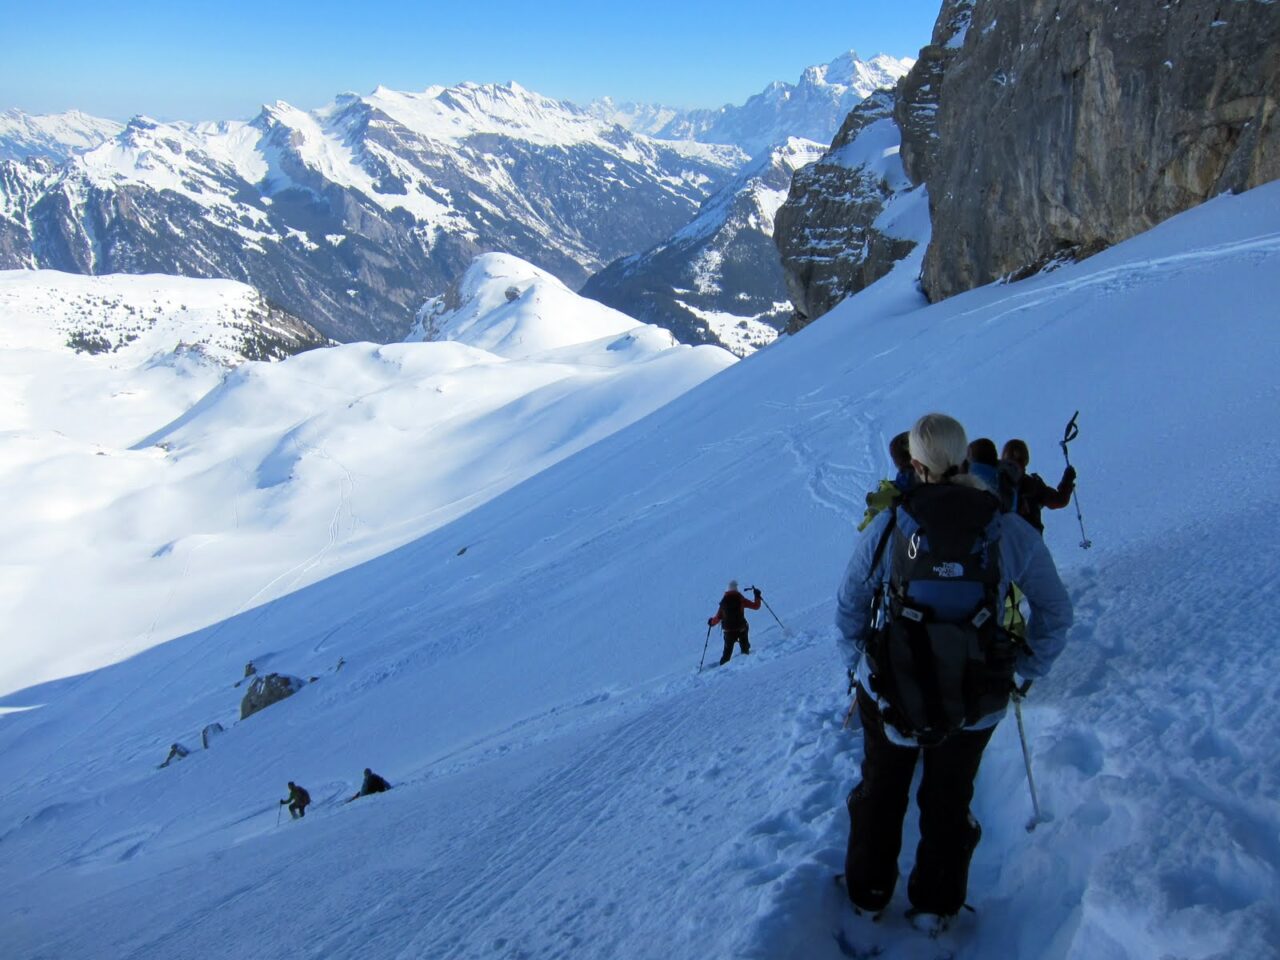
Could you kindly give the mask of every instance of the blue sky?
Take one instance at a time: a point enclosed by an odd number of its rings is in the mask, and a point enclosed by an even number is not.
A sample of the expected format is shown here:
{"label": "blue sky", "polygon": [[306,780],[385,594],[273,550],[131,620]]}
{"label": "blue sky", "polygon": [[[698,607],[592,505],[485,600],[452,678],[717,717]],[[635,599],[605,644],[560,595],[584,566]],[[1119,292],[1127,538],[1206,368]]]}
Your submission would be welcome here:
{"label": "blue sky", "polygon": [[367,92],[379,84],[406,91],[463,81],[515,81],[549,96],[583,101],[602,96],[686,106],[711,106],[742,101],[774,79],[794,81],[805,65],[828,61],[850,47],[867,57],[879,52],[912,57],[927,40],[942,0],[809,0],[801,6],[754,0],[691,2],[652,0],[643,3],[555,2],[376,2],[366,5],[328,0],[247,3],[237,0],[208,5],[140,0],[108,5],[98,0],[56,1],[9,5],[0,69],[0,109],[15,106],[37,114],[74,108],[121,119],[140,112],[162,119],[249,118],[263,102],[281,99],[312,109],[344,91]]}

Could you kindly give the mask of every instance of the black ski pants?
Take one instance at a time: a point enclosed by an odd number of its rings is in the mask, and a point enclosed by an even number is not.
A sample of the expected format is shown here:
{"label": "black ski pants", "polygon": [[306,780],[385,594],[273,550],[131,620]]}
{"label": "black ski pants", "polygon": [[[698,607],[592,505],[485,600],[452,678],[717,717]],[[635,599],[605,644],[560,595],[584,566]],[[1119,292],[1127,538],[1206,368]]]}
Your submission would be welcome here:
{"label": "black ski pants", "polygon": [[917,797],[920,813],[920,839],[908,885],[908,897],[915,910],[947,916],[957,913],[965,903],[970,862],[982,833],[969,808],[979,764],[995,728],[955,733],[939,745],[921,748],[899,746],[886,738],[882,716],[871,696],[858,686],[857,702],[863,729],[864,749],[860,782],[849,795],[847,805],[852,821],[845,865],[848,894],[855,906],[875,913],[887,907],[896,886],[903,827],[915,766],[923,753],[923,772]]}
{"label": "black ski pants", "polygon": [[739,645],[743,654],[750,654],[750,647],[747,628],[724,631],[724,647],[720,665],[727,663],[731,657],[735,643]]}
{"label": "black ski pants", "polygon": [[296,802],[290,804],[288,808],[291,814],[291,817],[295,819],[305,816],[306,804],[300,804]]}

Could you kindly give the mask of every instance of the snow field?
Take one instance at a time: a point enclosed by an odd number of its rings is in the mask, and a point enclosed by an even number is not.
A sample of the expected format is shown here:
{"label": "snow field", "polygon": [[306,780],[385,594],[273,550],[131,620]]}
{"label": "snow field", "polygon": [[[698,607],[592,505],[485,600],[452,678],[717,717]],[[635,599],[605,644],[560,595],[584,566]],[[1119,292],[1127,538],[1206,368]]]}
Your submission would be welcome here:
{"label": "snow field", "polygon": [[[1215,201],[1082,264],[924,307],[913,285],[920,256],[803,331],[712,378],[656,412],[391,552],[118,663],[3,698],[0,707],[45,705],[0,719],[0,936],[21,957],[245,956],[266,951],[309,957],[838,957],[880,945],[885,956],[995,958],[1275,957],[1280,936],[1274,633],[1269,621],[1277,569],[1259,535],[1274,510],[1277,330],[1273,308],[1280,286],[1280,184]],[[901,887],[883,931],[859,926],[829,882],[842,857],[861,741],[839,726],[848,702],[829,627],[835,586],[853,544],[863,495],[887,470],[886,441],[927,409],[951,411],[976,435],[1027,438],[1035,470],[1056,481],[1062,425],[1078,407],[1082,434],[1071,450],[1093,550],[1081,552],[1073,510],[1047,514],[1048,538],[1078,609],[1068,650],[1025,708],[1041,799],[1053,819],[1026,833],[1030,809],[1013,718],[1001,725],[985,758],[973,811],[984,825],[969,896],[978,913],[935,944],[903,929]],[[760,584],[790,635],[762,611],[751,615],[753,655],[695,675],[707,618],[729,576]],[[246,660],[316,680],[288,701],[234,725],[240,670]],[[217,719],[230,729],[212,748],[157,772],[167,746]],[[308,786],[318,804],[303,822],[274,827],[273,810],[288,778]],[[367,765],[398,784],[392,793],[342,806]],[[903,869],[915,843],[908,823]]]}
{"label": "snow field", "polygon": [[[534,295],[516,305],[505,302],[508,275],[488,276],[477,266],[464,303],[481,302],[456,342],[343,346],[303,353],[279,364],[248,363],[230,371],[200,355],[153,352],[207,336],[230,293],[253,292],[237,283],[116,277],[93,288],[152,291],[173,312],[142,341],[116,353],[74,356],[45,327],[50,306],[76,297],[87,280],[48,272],[0,286],[14,294],[4,336],[18,349],[0,349],[0,396],[11,397],[16,420],[0,440],[7,537],[0,554],[11,575],[0,598],[17,641],[0,672],[0,692],[102,665],[262,603],[440,526],[539,469],[634,420],[734,361],[725,350],[680,346],[666,333],[575,295],[533,267],[508,257],[504,264],[534,285]],[[468,338],[481,339],[507,356],[471,346]],[[194,304],[189,318],[177,300]]]}

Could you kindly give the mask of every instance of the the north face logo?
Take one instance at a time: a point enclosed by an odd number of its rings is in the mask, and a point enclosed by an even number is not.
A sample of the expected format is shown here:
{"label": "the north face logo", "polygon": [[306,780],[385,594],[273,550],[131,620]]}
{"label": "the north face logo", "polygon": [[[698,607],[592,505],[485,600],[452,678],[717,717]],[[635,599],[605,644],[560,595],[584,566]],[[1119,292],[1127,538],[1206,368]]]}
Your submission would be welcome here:
{"label": "the north face logo", "polygon": [[936,575],[942,578],[958,578],[964,576],[964,568],[962,564],[955,562],[946,562],[935,565],[933,569]]}

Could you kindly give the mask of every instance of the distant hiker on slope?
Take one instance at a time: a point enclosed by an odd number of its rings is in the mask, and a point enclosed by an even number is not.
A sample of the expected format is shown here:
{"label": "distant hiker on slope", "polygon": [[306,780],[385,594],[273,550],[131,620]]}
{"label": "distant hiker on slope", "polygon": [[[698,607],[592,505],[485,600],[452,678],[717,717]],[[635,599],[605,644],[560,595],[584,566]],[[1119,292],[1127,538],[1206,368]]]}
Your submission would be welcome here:
{"label": "distant hiker on slope", "polygon": [[1076,472],[1073,466],[1067,465],[1057,488],[1051,487],[1037,474],[1026,474],[1030,457],[1028,445],[1022,439],[1010,439],[1003,448],[1001,469],[1008,472],[1013,479],[1016,491],[1015,511],[1042,534],[1044,529],[1041,514],[1043,508],[1060,509],[1069,505],[1074,487]]}
{"label": "distant hiker on slope", "polygon": [[[857,545],[837,594],[838,645],[848,667],[856,673],[856,699],[865,740],[860,781],[846,801],[852,821],[845,866],[847,894],[856,908],[876,914],[887,906],[896,887],[903,825],[915,766],[923,757],[923,774],[917,797],[920,809],[920,839],[907,890],[912,916],[924,925],[943,926],[965,903],[970,861],[982,833],[969,808],[982,754],[1006,708],[1015,672],[1028,679],[1042,677],[1062,650],[1072,618],[1071,603],[1041,537],[1019,516],[1000,512],[996,498],[974,478],[961,473],[967,445],[963,427],[948,415],[928,414],[910,431],[909,448],[918,483],[895,508],[881,515]],[[999,606],[1012,578],[1022,584],[1032,612],[1025,648],[1018,649],[999,626]]]}
{"label": "distant hiker on slope", "polygon": [[750,653],[749,635],[749,626],[744,613],[745,609],[757,610],[761,607],[762,595],[759,589],[753,588],[753,600],[749,601],[739,592],[737,580],[731,580],[728,585],[728,589],[721,599],[717,613],[708,620],[708,627],[721,624],[724,640],[723,656],[719,662],[721,666],[730,660],[735,642],[739,645],[744,656]]}
{"label": "distant hiker on slope", "polygon": [[369,768],[365,768],[363,772],[363,781],[360,790],[346,801],[348,803],[360,797],[391,790],[391,784]]}
{"label": "distant hiker on slope", "polygon": [[911,469],[908,447],[908,433],[904,432],[891,439],[888,450],[890,458],[897,472],[893,480],[882,479],[877,490],[868,493],[865,499],[867,507],[861,522],[857,528],[861,533],[880,512],[890,508],[909,489],[915,484],[915,476]]}
{"label": "distant hiker on slope", "polygon": [[302,787],[291,781],[288,783],[289,797],[279,801],[281,806],[287,804],[292,818],[296,819],[305,816],[305,808],[312,802],[309,793]]}

